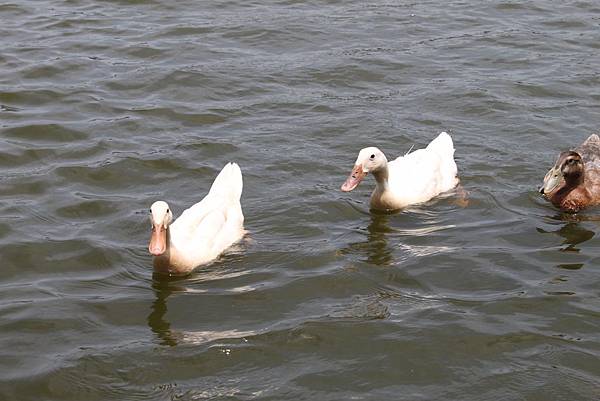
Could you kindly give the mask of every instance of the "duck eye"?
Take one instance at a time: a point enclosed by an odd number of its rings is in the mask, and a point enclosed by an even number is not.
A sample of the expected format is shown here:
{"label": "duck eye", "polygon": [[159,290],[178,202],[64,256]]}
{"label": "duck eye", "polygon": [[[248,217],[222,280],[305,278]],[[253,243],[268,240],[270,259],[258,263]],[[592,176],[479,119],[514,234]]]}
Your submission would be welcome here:
{"label": "duck eye", "polygon": [[171,210],[167,209],[167,214],[171,212],[169,211]]}
{"label": "duck eye", "polygon": [[370,157],[370,159],[374,159],[375,157],[375,156],[373,153]]}

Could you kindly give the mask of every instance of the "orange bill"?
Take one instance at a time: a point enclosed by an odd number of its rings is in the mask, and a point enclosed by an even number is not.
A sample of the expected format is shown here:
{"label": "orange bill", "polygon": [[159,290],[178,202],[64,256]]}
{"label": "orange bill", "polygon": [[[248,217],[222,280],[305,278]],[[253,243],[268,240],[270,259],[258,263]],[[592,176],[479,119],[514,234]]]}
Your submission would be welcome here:
{"label": "orange bill", "polygon": [[167,242],[167,231],[162,224],[160,225],[153,225],[150,241],[148,248],[150,253],[155,256],[159,256],[163,254],[166,250]]}
{"label": "orange bill", "polygon": [[361,165],[355,165],[351,173],[347,179],[344,183],[341,188],[342,191],[347,192],[351,191],[357,187],[358,185],[366,175],[366,174],[363,170]]}

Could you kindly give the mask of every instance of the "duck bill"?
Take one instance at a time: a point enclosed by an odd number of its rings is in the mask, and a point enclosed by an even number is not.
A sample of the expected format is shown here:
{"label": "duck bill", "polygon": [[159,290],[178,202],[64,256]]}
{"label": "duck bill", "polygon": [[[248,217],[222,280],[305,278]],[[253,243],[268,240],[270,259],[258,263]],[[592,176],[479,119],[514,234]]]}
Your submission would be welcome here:
{"label": "duck bill", "polygon": [[542,186],[539,190],[541,194],[545,195],[549,195],[553,193],[557,189],[564,179],[559,169],[553,168],[546,175]]}
{"label": "duck bill", "polygon": [[158,225],[153,225],[152,232],[148,249],[150,253],[154,256],[159,256],[165,253],[167,245],[167,231],[162,224]]}
{"label": "duck bill", "polygon": [[341,187],[342,192],[347,192],[351,191],[356,188],[366,175],[366,174],[363,170],[361,165],[355,165],[351,173],[344,183]]}

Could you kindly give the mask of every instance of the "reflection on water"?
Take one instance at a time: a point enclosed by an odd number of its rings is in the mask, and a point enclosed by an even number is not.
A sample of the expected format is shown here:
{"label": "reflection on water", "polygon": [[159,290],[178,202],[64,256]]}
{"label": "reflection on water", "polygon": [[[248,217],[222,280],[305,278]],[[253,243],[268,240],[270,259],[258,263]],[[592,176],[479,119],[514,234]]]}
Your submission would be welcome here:
{"label": "reflection on water", "polygon": [[[190,331],[171,329],[171,323],[165,318],[168,311],[167,300],[169,296],[174,293],[179,293],[200,292],[178,284],[182,282],[190,283],[197,282],[207,278],[202,275],[195,279],[175,277],[155,273],[153,276],[152,287],[154,290],[156,298],[151,307],[151,311],[147,318],[147,323],[151,331],[157,335],[161,345],[174,346],[181,344],[193,344],[198,345],[216,340],[236,338],[243,338],[253,336],[258,333],[254,331],[240,331],[236,329],[220,331]],[[209,271],[208,278],[216,277]]]}
{"label": "reflection on water", "polygon": [[591,239],[595,234],[594,232],[584,228],[580,225],[576,223],[569,223],[557,230],[558,235],[559,235],[566,239],[563,242],[564,245],[568,245],[561,251],[579,252],[581,248],[576,248],[575,246]]}
{"label": "reflection on water", "polygon": [[564,264],[558,264],[557,267],[562,269],[571,270],[577,270],[581,269],[584,265],[583,263],[566,263]]}
{"label": "reflection on water", "polygon": [[387,236],[394,231],[389,225],[389,220],[390,216],[387,214],[372,214],[371,221],[367,228],[368,231],[366,244],[367,258],[367,262],[381,266],[391,265],[393,261],[392,248],[389,246]]}
{"label": "reflection on water", "polygon": [[576,248],[575,246],[589,240],[594,237],[595,233],[592,231],[582,227],[578,222],[569,222],[562,226],[559,230],[549,231],[539,228],[536,230],[541,233],[554,233],[564,238],[563,245],[567,245],[560,251],[567,252],[579,252],[581,248]]}
{"label": "reflection on water", "polygon": [[[427,236],[437,232],[455,227],[454,225],[440,224],[435,213],[419,208],[413,208],[390,213],[371,211],[370,221],[366,229],[366,236],[363,241],[351,243],[348,247],[340,250],[340,254],[353,253],[365,254],[364,262],[379,266],[387,266],[397,264],[407,257],[416,257],[430,255],[451,250],[452,247],[440,245],[428,245],[409,243],[416,238]],[[419,220],[419,225],[415,227],[402,218]],[[403,249],[405,257],[398,258],[398,252],[394,257],[394,250]],[[392,225],[397,223],[399,227]]]}
{"label": "reflection on water", "polygon": [[385,266],[393,264],[393,249],[389,245],[387,237],[395,231],[389,225],[389,221],[390,215],[381,213],[374,213],[370,216],[371,220],[366,229],[366,239],[358,242],[351,243],[346,247],[340,250],[340,254],[355,253],[366,254],[365,262],[380,266]]}
{"label": "reflection on water", "polygon": [[148,315],[147,320],[148,325],[161,341],[161,345],[167,345],[172,346],[177,345],[176,336],[172,333],[170,324],[165,318],[167,311],[167,299],[172,293],[181,291],[182,289],[173,285],[174,280],[168,276],[153,274],[152,287],[155,293],[156,298],[151,307],[151,313]]}
{"label": "reflection on water", "polygon": [[[581,226],[580,222],[583,221],[597,220],[597,218],[586,217],[570,214],[562,214],[554,218],[560,220],[567,220],[567,223],[562,226],[558,229],[549,231],[541,228],[537,228],[537,231],[541,233],[552,233],[564,238],[562,245],[567,245],[559,250],[562,252],[568,252],[579,253],[582,249],[575,246],[581,244],[593,238],[596,233]],[[562,263],[555,265],[559,268],[569,270],[580,270],[584,265],[583,263]]]}

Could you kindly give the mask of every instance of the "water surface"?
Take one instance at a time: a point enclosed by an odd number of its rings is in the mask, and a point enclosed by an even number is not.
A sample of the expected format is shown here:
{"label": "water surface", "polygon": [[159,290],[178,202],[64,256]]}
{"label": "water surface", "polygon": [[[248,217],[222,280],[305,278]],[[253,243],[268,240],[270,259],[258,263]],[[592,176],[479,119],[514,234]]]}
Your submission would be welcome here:
{"label": "water surface", "polygon": [[[574,216],[563,215],[539,198],[536,189],[559,151],[578,144],[600,127],[600,8],[593,2],[496,2],[308,1],[59,1],[11,2],[1,4],[0,147],[0,397],[4,400],[349,400],[588,400],[600,398],[599,211],[593,210]],[[149,238],[148,206],[156,199],[167,200],[176,214],[203,197],[219,169],[229,161],[239,162],[244,174],[243,205],[250,237],[217,261],[184,278],[153,277],[146,246]],[[338,191],[362,146],[378,146],[391,158],[426,144],[444,129],[453,135],[462,183],[470,198],[466,208],[452,195],[391,215],[369,213],[367,199],[374,184],[371,178],[350,194]]]}

